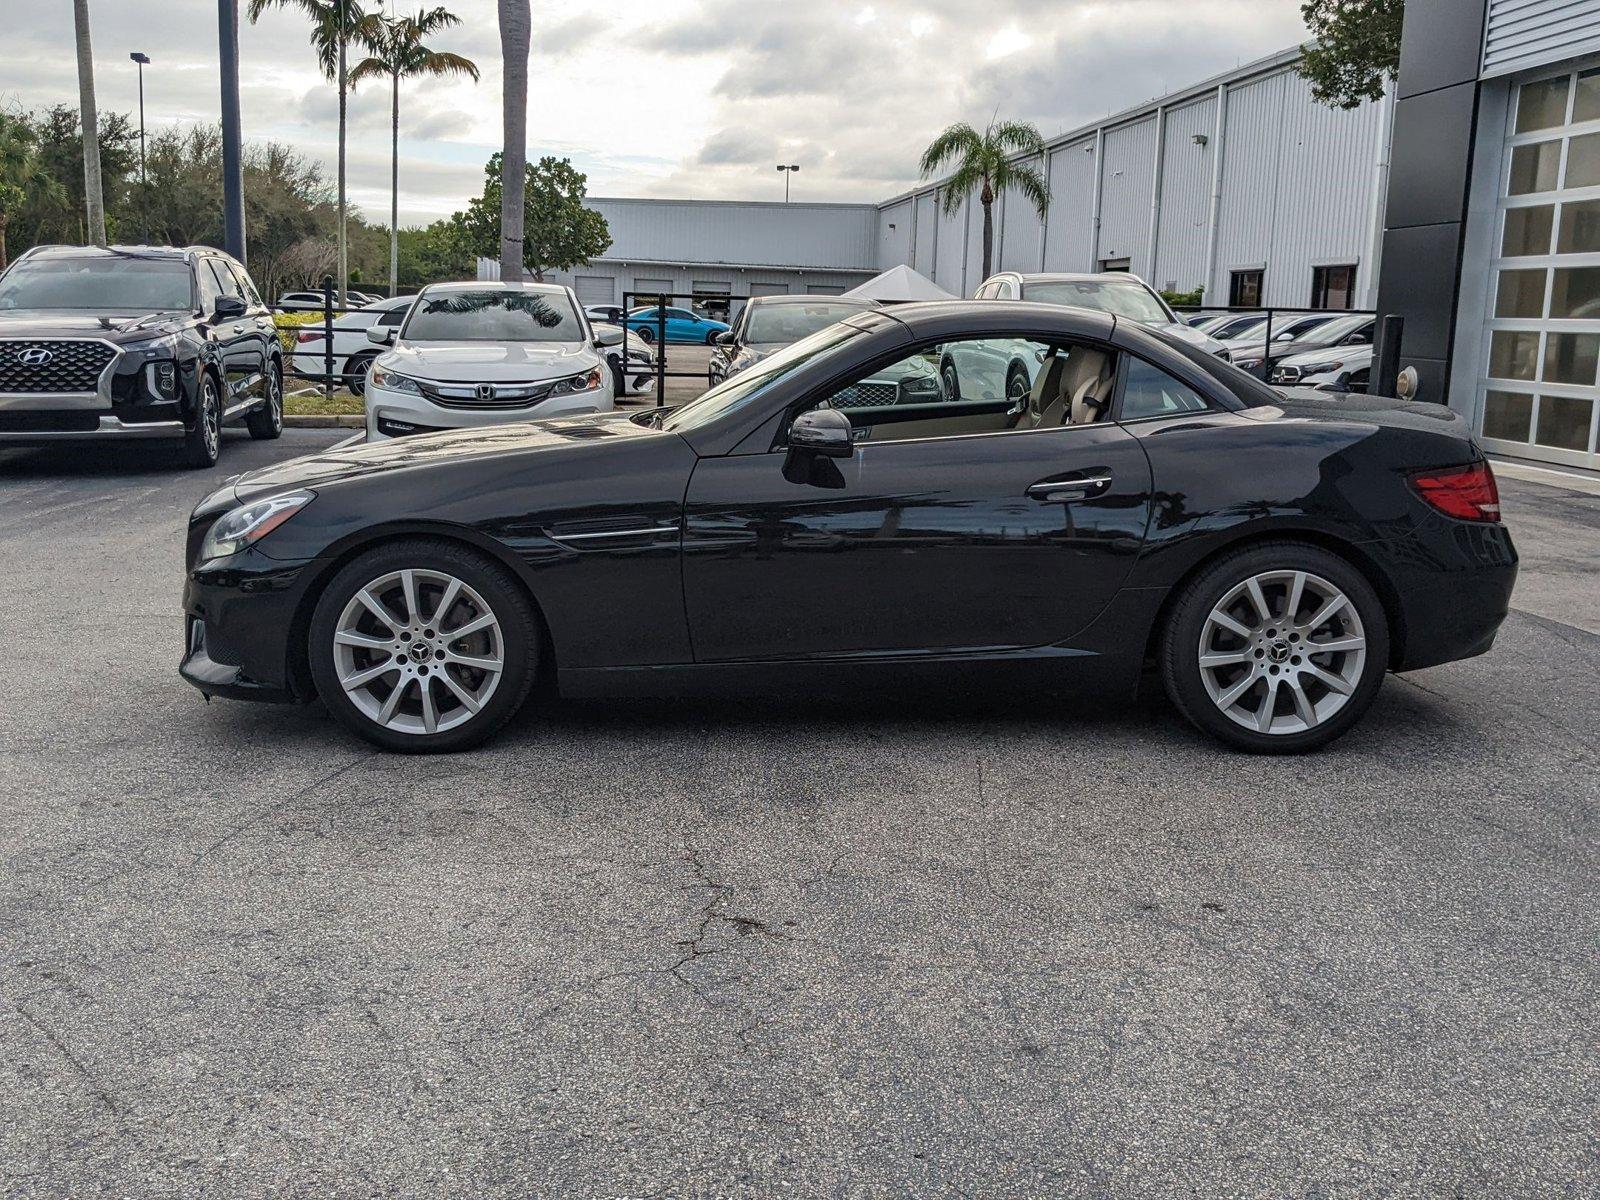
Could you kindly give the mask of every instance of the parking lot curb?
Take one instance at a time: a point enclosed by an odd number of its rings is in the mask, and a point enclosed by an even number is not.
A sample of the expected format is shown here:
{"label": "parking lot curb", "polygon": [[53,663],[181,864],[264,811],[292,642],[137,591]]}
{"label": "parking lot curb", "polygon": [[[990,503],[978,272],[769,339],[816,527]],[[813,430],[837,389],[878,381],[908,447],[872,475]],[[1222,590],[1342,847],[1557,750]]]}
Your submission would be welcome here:
{"label": "parking lot curb", "polygon": [[365,418],[359,414],[334,414],[332,415],[285,415],[283,419],[284,428],[363,428]]}

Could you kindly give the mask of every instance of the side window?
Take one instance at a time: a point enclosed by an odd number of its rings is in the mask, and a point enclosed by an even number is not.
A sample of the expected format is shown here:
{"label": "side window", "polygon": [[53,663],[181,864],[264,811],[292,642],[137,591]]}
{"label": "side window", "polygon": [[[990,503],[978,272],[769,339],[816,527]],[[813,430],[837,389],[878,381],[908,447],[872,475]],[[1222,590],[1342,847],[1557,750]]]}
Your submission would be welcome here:
{"label": "side window", "polygon": [[1372,345],[1374,327],[1370,324],[1361,327],[1354,331],[1344,340],[1344,344],[1353,345]]}
{"label": "side window", "polygon": [[1020,338],[975,338],[932,344],[859,377],[833,393],[824,403],[847,414],[861,443],[1047,429],[1102,420],[1112,395],[1113,359],[1111,353],[1089,345],[1055,344]]}
{"label": "side window", "polygon": [[248,274],[244,269],[236,264],[224,264],[230,268],[239,285],[239,291],[252,307],[262,307],[263,303]]}
{"label": "side window", "polygon": [[215,259],[208,259],[205,266],[214,273],[219,293],[233,296],[243,299],[243,293],[236,279],[226,263]]}
{"label": "side window", "polygon": [[993,294],[995,298],[1000,299],[1007,300],[1015,298],[1012,293],[1013,290],[1010,284],[1002,281],[995,285],[995,289]]}
{"label": "side window", "polygon": [[200,307],[203,313],[209,314],[214,310],[216,301],[222,293],[215,274],[211,269],[210,260],[202,260],[197,263],[195,272],[200,294]]}
{"label": "side window", "polygon": [[997,290],[997,285],[992,283],[986,283],[975,292],[974,299],[981,300],[991,299],[995,297]]}
{"label": "side window", "polygon": [[403,322],[409,310],[410,305],[402,305],[389,310],[383,313],[377,322],[380,326],[399,327]]}
{"label": "side window", "polygon": [[1162,370],[1140,359],[1129,357],[1124,368],[1125,378],[1119,420],[1134,420],[1205,411],[1209,406],[1203,397]]}

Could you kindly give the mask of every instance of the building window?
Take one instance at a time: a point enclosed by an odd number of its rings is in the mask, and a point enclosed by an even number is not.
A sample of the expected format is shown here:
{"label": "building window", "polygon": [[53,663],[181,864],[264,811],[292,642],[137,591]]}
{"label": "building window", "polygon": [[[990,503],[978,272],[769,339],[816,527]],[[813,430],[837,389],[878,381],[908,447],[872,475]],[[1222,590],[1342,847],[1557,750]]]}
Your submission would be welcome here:
{"label": "building window", "polygon": [[1348,309],[1353,307],[1356,270],[1354,265],[1317,266],[1313,270],[1312,292],[1310,306],[1319,309]]}
{"label": "building window", "polygon": [[1233,307],[1259,307],[1262,302],[1263,280],[1264,271],[1256,269],[1232,271],[1231,276],[1229,294],[1229,305]]}
{"label": "building window", "polygon": [[1100,265],[1101,272],[1131,272],[1131,260],[1125,257],[1120,258],[1102,259]]}

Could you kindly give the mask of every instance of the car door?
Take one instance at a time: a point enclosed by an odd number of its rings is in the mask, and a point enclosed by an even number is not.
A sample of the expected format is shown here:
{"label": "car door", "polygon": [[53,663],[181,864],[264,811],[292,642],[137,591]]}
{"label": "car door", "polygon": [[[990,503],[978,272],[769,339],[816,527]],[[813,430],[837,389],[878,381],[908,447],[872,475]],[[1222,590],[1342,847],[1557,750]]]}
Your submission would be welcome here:
{"label": "car door", "polygon": [[[1144,538],[1151,500],[1149,463],[1137,440],[1113,423],[1060,424],[1069,386],[1111,368],[1112,355],[1092,347],[1047,346],[1045,377],[1025,414],[1013,414],[1006,400],[955,399],[943,393],[933,367],[950,345],[924,345],[898,362],[855,374],[797,407],[839,407],[855,426],[853,454],[847,459],[817,458],[785,447],[700,460],[686,492],[683,569],[685,601],[697,662],[923,653],[998,652],[1061,642],[1086,627],[1105,608],[1125,579]],[[879,380],[932,381],[932,396],[886,390]],[[859,404],[868,392],[879,397],[873,408]]]}
{"label": "car door", "polygon": [[667,321],[668,339],[672,341],[689,342],[698,342],[704,340],[704,325],[694,313],[680,308],[668,308],[667,313]]}
{"label": "car door", "polygon": [[252,369],[257,373],[253,392],[258,395],[265,395],[265,376],[277,338],[277,331],[271,313],[247,273],[239,264],[217,260],[220,266],[226,266],[231,270],[248,305],[246,320],[254,344],[251,351]]}
{"label": "car door", "polygon": [[[212,320],[212,331],[226,382],[225,411],[248,400],[252,395],[260,377],[260,357],[259,340],[253,324],[245,313],[235,317]],[[210,274],[216,288],[217,297],[231,296],[248,305],[240,287],[226,262],[208,257],[199,264],[199,270]]]}

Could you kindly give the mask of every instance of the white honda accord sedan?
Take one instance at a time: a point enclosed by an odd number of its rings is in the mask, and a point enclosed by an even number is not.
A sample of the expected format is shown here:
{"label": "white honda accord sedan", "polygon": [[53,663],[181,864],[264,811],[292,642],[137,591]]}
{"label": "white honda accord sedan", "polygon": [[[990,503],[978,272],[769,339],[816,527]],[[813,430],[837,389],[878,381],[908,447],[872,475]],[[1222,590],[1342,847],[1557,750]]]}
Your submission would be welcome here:
{"label": "white honda accord sedan", "polygon": [[613,410],[613,380],[602,351],[622,338],[621,330],[594,330],[569,289],[560,285],[466,282],[430,285],[420,292],[399,330],[375,327],[367,334],[373,342],[392,347],[371,365],[365,398],[367,437],[370,442],[423,432],[481,426]]}

